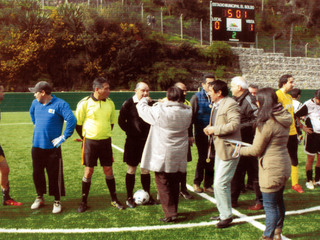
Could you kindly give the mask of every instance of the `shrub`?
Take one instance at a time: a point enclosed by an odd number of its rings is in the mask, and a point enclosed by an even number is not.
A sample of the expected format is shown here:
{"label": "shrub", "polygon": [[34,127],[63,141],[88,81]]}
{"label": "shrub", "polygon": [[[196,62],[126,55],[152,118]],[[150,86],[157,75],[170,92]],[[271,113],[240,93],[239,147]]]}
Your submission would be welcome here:
{"label": "shrub", "polygon": [[191,75],[186,69],[182,67],[174,66],[172,62],[171,61],[167,61],[165,62],[159,62],[155,63],[152,69],[151,78],[147,81],[151,87],[151,88],[159,91],[162,90],[166,90],[170,87],[175,83],[180,81],[185,83],[189,81],[191,79]]}
{"label": "shrub", "polygon": [[184,59],[188,59],[192,58],[197,59],[199,58],[200,54],[199,50],[189,43],[184,41],[180,45],[172,47],[168,57],[179,60]]}
{"label": "shrub", "polygon": [[216,41],[209,47],[205,50],[204,49],[204,54],[210,64],[212,64],[214,68],[215,68],[220,65],[230,66],[232,65],[232,61],[234,56],[231,49],[230,45],[224,42],[218,41]]}

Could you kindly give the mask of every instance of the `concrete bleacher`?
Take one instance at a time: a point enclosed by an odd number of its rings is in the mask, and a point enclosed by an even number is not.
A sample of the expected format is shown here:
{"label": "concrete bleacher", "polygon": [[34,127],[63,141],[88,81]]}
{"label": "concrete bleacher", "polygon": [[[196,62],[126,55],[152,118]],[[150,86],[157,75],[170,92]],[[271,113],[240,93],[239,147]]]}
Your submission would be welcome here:
{"label": "concrete bleacher", "polygon": [[278,88],[278,80],[281,75],[290,74],[294,76],[296,87],[303,89],[315,89],[320,88],[320,58],[292,57],[287,57],[282,53],[265,53],[263,49],[250,48],[236,47],[232,47],[233,53],[239,57],[239,67],[243,75],[249,83],[254,83],[261,87],[269,87]]}

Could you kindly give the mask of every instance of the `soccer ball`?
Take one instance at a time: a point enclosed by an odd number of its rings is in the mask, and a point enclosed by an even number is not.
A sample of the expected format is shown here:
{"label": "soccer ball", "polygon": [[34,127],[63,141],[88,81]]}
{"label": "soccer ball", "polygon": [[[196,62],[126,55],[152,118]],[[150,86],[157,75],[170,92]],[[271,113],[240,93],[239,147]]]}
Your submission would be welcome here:
{"label": "soccer ball", "polygon": [[145,191],[141,189],[139,190],[137,190],[134,194],[133,199],[134,197],[135,202],[137,205],[141,205],[146,204],[149,200],[149,196],[148,192]]}

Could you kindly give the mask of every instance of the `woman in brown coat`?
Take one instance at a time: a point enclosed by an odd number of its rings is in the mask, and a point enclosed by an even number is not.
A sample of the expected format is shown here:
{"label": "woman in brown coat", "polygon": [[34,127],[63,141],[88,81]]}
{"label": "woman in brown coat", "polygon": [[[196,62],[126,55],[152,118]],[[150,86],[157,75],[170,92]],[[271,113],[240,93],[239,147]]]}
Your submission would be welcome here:
{"label": "woman in brown coat", "polygon": [[259,156],[259,183],[263,198],[263,204],[266,215],[266,221],[265,219],[266,228],[262,239],[281,239],[281,232],[283,225],[285,214],[285,208],[283,198],[283,193],[286,181],[287,181],[290,175],[291,167],[290,158],[286,147],[289,135],[289,130],[292,119],[291,114],[278,103],[277,96],[272,88],[263,88],[257,94],[257,104],[259,108],[256,124],[256,132],[252,147],[244,147],[240,149],[240,154],[247,156]]}

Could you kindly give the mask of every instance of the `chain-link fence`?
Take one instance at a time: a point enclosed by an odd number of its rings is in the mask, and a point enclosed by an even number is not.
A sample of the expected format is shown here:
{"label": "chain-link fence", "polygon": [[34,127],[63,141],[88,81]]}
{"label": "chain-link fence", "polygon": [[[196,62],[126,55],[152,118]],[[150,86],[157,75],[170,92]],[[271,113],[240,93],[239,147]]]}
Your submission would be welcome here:
{"label": "chain-link fence", "polygon": [[291,44],[289,36],[283,36],[277,40],[276,36],[278,36],[282,33],[271,35],[260,35],[257,32],[256,42],[255,46],[258,48],[262,48],[266,51],[264,52],[284,53],[285,56],[290,56],[290,52],[292,57],[320,57],[320,52],[319,39],[315,38],[311,39],[300,35],[300,37],[294,36]]}
{"label": "chain-link fence", "polygon": [[[45,6],[59,6],[59,4],[70,3],[82,4],[91,8],[95,8],[112,18],[127,20],[133,22],[141,22],[154,31],[160,32],[168,35],[173,39],[187,39],[194,43],[202,45],[210,45],[210,24],[201,20],[187,20],[182,16],[178,17],[174,16],[169,16],[166,11],[159,9],[151,9],[148,7],[144,7],[143,3],[137,0],[38,0]],[[267,52],[272,52],[283,53],[287,56],[314,57],[319,57],[320,55],[319,39],[314,39],[311,41],[307,38],[303,38],[303,34],[298,36],[294,36],[291,44],[288,36],[284,36],[279,39],[275,37],[281,35],[280,33],[272,35],[263,35],[256,32],[256,43],[251,45],[252,47],[263,48]],[[239,45],[239,43],[229,43],[233,45]]]}

